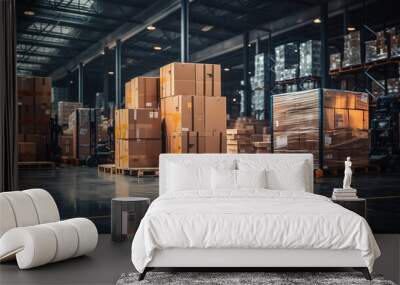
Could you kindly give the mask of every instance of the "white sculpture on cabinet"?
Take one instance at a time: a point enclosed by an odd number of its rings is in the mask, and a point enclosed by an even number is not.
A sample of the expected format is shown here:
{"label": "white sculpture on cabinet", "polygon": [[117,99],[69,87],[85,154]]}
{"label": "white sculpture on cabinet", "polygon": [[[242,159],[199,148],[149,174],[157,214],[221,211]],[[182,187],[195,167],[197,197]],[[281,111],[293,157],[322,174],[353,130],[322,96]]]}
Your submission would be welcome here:
{"label": "white sculpture on cabinet", "polygon": [[351,169],[352,163],[350,159],[350,157],[347,157],[346,161],[344,162],[345,166],[344,176],[343,185],[343,189],[352,189],[351,184],[352,175],[352,171]]}

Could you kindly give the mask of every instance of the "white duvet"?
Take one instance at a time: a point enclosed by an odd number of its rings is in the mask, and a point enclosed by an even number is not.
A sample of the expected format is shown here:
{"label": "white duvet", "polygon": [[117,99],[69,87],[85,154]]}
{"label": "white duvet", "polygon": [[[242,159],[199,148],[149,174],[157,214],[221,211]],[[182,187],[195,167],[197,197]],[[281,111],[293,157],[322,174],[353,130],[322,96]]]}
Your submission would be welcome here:
{"label": "white duvet", "polygon": [[211,193],[194,191],[173,192],[162,195],[153,202],[141,223],[132,243],[132,261],[136,269],[141,273],[152,258],[155,249],[176,248],[270,248],[277,249],[281,248],[300,249],[359,249],[367,266],[371,272],[374,261],[379,256],[380,252],[369,226],[365,219],[322,196],[305,192],[249,189],[240,191]]}

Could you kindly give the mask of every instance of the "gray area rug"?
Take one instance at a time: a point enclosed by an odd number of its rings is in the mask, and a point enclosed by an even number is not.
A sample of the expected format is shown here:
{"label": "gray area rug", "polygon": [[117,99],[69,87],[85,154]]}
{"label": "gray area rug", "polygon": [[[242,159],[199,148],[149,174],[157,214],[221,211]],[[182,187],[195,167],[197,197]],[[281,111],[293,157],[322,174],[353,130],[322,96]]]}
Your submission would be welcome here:
{"label": "gray area rug", "polygon": [[271,272],[185,272],[148,272],[144,280],[138,281],[138,273],[133,273],[123,274],[115,285],[132,285],[141,284],[139,285],[154,284],[160,285],[167,284],[177,285],[192,284],[211,284],[215,285],[248,284],[287,285],[309,284],[340,285],[357,285],[361,284],[376,285],[396,285],[391,281],[385,280],[380,276],[373,275],[373,281],[366,280],[361,273],[355,272],[321,272],[317,273],[311,272],[281,272],[277,273]]}

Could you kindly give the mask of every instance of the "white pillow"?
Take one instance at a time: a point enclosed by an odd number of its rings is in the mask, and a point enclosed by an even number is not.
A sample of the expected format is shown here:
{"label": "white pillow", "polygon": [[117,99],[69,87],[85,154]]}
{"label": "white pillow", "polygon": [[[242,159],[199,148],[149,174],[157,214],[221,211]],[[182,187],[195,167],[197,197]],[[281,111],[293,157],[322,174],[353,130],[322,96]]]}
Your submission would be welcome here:
{"label": "white pillow", "polygon": [[212,168],[211,190],[217,190],[221,189],[226,190],[236,190],[237,187],[236,170],[226,169],[220,169]]}
{"label": "white pillow", "polygon": [[191,166],[180,164],[174,163],[170,163],[169,166],[168,189],[171,191],[200,190],[198,189],[210,189],[211,183],[211,167],[201,166]]}
{"label": "white pillow", "polygon": [[306,160],[278,159],[272,159],[268,160],[260,159],[250,159],[248,160],[238,160],[238,169],[241,170],[253,171],[257,171],[261,169],[266,169],[266,173],[267,189],[276,190],[301,191],[306,191],[308,179],[304,170],[306,166]]}
{"label": "white pillow", "polygon": [[256,171],[258,170],[236,170],[237,182],[237,186],[239,189],[242,188],[267,188],[267,172],[264,168],[263,170]]}

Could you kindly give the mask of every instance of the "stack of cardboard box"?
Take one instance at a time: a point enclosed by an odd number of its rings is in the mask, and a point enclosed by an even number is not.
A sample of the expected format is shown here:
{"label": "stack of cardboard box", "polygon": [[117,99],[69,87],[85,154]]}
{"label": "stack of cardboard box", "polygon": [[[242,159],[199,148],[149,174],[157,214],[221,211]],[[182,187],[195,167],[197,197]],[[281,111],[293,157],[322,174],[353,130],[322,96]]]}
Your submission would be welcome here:
{"label": "stack of cardboard box", "polygon": [[242,117],[229,123],[231,128],[226,130],[227,138],[227,153],[265,153],[270,152],[270,138],[267,133],[267,129],[266,124],[264,120],[256,120],[253,118]]}
{"label": "stack of cardboard box", "polygon": [[125,84],[125,109],[120,109],[115,111],[115,164],[117,168],[157,167],[159,155],[161,151],[161,121],[158,107],[159,89],[159,79],[154,77],[136,77]]}
{"label": "stack of cardboard box", "polygon": [[206,64],[182,63],[172,63],[160,68],[161,115],[165,132],[166,152],[173,153],[226,153],[226,148],[225,136],[226,128],[226,98],[221,96],[221,70],[220,65]]}
{"label": "stack of cardboard box", "polygon": [[49,78],[45,78],[33,77],[29,78],[21,77],[17,77],[17,84],[18,118],[18,139],[19,161],[41,161],[48,160],[49,154],[48,144],[50,132],[51,94],[51,82]]}
{"label": "stack of cardboard box", "polygon": [[[273,95],[273,110],[274,152],[281,153],[313,153],[315,166],[319,166],[320,125],[320,113],[323,112],[322,132],[323,138],[323,167],[330,168],[341,168],[347,156],[351,157],[354,166],[366,166],[368,162],[368,95],[364,93],[338,90],[321,89],[315,89],[296,93]],[[323,96],[323,111],[319,107],[320,96]]]}
{"label": "stack of cardboard box", "polygon": [[58,113],[58,125],[60,126],[64,126],[68,125],[69,116],[70,116],[72,112],[73,112],[78,108],[82,108],[83,106],[83,104],[79,102],[71,102],[61,101],[59,102],[58,103],[58,110],[57,115]]}

